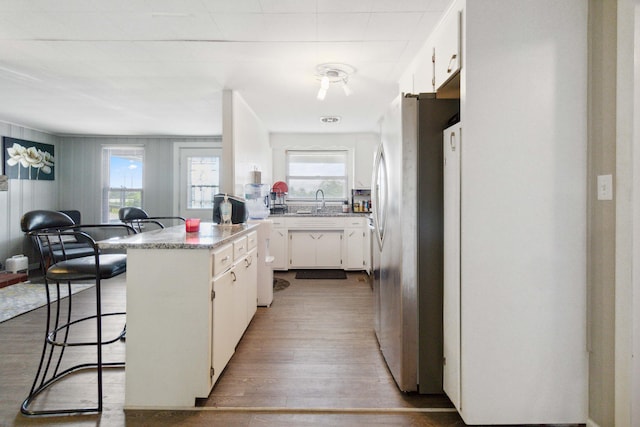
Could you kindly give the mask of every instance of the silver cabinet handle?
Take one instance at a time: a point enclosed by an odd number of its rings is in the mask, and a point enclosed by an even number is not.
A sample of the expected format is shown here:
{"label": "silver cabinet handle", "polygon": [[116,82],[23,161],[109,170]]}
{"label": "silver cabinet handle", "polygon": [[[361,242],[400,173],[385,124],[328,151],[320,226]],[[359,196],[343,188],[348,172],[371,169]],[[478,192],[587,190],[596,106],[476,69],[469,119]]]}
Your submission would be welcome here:
{"label": "silver cabinet handle", "polygon": [[447,70],[447,73],[451,73],[452,69],[452,63],[456,60],[457,56],[457,54],[453,54],[450,59]]}
{"label": "silver cabinet handle", "polygon": [[456,150],[455,139],[455,132],[452,132],[450,136],[450,144],[452,151],[454,151]]}
{"label": "silver cabinet handle", "polygon": [[230,256],[228,255],[226,256],[225,257],[221,259],[221,263],[225,263],[230,260]]}

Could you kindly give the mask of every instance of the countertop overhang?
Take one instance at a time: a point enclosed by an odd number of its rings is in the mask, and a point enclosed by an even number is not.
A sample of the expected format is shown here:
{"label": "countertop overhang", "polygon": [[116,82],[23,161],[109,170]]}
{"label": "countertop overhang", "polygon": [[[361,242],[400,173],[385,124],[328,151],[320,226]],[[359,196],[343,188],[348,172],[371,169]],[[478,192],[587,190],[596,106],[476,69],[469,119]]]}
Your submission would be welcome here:
{"label": "countertop overhang", "polygon": [[200,223],[200,228],[198,232],[191,232],[187,233],[184,225],[149,231],[133,235],[102,240],[97,243],[101,249],[213,249],[229,242],[259,227],[259,224],[237,224],[226,226],[208,222]]}

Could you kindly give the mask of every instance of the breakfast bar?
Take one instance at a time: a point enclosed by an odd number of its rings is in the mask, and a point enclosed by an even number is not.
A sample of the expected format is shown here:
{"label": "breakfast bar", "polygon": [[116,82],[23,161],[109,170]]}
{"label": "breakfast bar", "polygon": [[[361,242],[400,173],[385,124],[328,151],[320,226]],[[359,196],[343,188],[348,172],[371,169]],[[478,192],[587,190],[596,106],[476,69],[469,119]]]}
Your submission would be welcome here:
{"label": "breakfast bar", "polygon": [[210,223],[201,223],[198,232],[186,232],[185,226],[177,226],[99,242],[101,250],[127,249],[127,313],[125,409],[143,409],[181,407],[194,407],[196,398],[206,398],[216,381],[233,354],[237,344],[256,311],[257,287],[257,225],[241,224],[226,226]]}

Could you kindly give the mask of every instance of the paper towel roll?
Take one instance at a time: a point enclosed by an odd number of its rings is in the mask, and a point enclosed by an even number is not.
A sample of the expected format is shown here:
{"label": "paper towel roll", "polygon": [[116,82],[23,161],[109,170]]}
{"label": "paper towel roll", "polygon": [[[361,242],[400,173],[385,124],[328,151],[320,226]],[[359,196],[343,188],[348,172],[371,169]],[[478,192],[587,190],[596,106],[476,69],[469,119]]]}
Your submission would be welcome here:
{"label": "paper towel roll", "polygon": [[261,184],[261,172],[256,170],[252,171],[251,172],[251,183],[256,184]]}

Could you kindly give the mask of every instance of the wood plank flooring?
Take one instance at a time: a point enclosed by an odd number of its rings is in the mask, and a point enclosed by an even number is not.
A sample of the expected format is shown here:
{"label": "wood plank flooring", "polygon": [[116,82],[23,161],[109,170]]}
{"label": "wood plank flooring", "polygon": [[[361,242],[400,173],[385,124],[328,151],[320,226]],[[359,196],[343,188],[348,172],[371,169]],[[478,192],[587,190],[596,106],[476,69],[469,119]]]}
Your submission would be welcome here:
{"label": "wood plank flooring", "polygon": [[[295,280],[293,272],[276,274],[292,283],[287,289],[275,293],[274,302],[270,308],[259,308],[229,364],[208,399],[202,399],[194,410],[180,411],[123,411],[125,374],[123,370],[108,370],[104,377],[104,410],[102,414],[67,417],[26,418],[19,414],[19,408],[32,382],[41,349],[44,309],[39,309],[0,324],[0,426],[22,425],[163,426],[175,425],[196,426],[305,426],[310,425],[351,426],[464,426],[458,414],[447,409],[443,412],[436,408],[450,408],[451,404],[445,396],[406,395],[398,391],[380,354],[372,327],[371,293],[367,276],[361,273],[349,273],[347,280]],[[91,402],[95,379],[82,374],[71,383],[60,383],[60,393],[45,396],[49,404],[79,399]],[[103,305],[110,310],[122,310],[126,306],[124,279],[111,279],[103,291]],[[77,294],[74,305],[90,311],[94,293],[89,290]],[[124,355],[124,342],[105,352],[112,361]],[[114,324],[108,327],[115,331],[120,325]]]}

